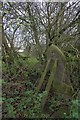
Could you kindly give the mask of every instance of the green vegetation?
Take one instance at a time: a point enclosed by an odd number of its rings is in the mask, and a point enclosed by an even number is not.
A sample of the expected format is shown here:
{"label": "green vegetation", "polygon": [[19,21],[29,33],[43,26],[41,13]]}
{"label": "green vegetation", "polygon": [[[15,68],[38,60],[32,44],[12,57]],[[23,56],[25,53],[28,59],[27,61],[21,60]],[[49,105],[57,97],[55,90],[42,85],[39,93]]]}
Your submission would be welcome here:
{"label": "green vegetation", "polygon": [[80,97],[79,83],[80,73],[79,75],[80,67],[79,68],[80,60],[80,50],[79,48],[80,44],[79,40],[80,40],[80,30],[79,23],[80,19],[80,15],[78,12],[79,4],[76,0],[76,2],[63,2],[65,3],[57,2],[53,3],[49,2],[40,3],[34,2],[29,2],[23,3],[25,2],[16,3],[12,2],[4,3],[2,9],[0,9],[0,13],[1,11],[3,16],[2,40],[2,61],[0,58],[0,75],[1,73],[1,65],[2,67],[2,77],[0,80],[0,88],[2,84],[2,96],[0,96],[0,103],[3,103],[2,109],[2,113],[3,119],[10,118],[48,118],[62,118],[67,119],[65,118],[79,119]]}

